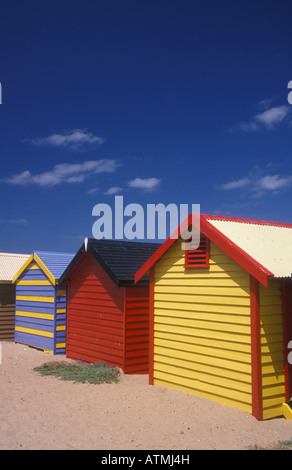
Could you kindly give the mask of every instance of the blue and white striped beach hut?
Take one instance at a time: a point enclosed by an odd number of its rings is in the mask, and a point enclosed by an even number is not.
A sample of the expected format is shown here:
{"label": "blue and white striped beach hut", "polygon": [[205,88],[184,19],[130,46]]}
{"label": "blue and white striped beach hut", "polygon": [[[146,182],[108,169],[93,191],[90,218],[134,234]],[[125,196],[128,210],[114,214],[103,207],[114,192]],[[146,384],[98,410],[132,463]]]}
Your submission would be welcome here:
{"label": "blue and white striped beach hut", "polygon": [[16,285],[15,332],[15,342],[43,349],[45,352],[53,354],[65,354],[66,350],[66,287],[58,288],[58,281],[66,268],[73,258],[75,254],[38,251],[33,253],[14,277],[13,281]]}

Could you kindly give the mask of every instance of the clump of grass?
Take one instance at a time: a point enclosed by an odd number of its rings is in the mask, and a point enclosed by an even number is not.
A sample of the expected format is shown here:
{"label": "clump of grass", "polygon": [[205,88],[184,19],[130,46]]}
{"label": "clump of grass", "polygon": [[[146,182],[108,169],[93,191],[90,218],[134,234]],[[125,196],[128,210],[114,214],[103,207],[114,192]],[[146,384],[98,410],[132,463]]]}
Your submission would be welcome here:
{"label": "clump of grass", "polygon": [[266,446],[261,446],[255,445],[249,446],[249,449],[252,450],[292,450],[292,437],[290,440],[284,441],[278,441],[278,443],[271,444]]}
{"label": "clump of grass", "polygon": [[32,369],[44,376],[54,375],[62,380],[83,383],[97,384],[106,383],[117,383],[119,379],[119,369],[116,367],[109,366],[103,363],[87,364],[79,362],[80,363],[71,363],[64,361],[50,361]]}
{"label": "clump of grass", "polygon": [[289,440],[279,441],[279,444],[287,448],[288,448],[292,449],[292,438]]}

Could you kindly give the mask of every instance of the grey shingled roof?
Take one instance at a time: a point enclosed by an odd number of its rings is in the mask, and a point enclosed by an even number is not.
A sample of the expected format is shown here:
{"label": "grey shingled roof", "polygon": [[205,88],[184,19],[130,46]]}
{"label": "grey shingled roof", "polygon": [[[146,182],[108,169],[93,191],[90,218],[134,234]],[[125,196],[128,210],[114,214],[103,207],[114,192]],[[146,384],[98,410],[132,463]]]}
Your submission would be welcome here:
{"label": "grey shingled roof", "polygon": [[[161,245],[158,243],[140,242],[136,242],[113,240],[103,240],[89,239],[85,241],[59,280],[59,284],[62,284],[69,276],[76,263],[86,250],[91,253],[116,284],[120,286],[134,285],[135,274],[140,267],[144,264]],[[138,285],[146,284],[149,282],[149,278],[146,274]]]}

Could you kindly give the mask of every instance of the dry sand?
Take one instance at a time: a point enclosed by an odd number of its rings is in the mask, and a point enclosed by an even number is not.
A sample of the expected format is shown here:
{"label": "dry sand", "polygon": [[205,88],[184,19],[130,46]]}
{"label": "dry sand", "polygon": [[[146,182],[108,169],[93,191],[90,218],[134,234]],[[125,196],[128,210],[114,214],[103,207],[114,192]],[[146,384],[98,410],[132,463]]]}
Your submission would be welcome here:
{"label": "dry sand", "polygon": [[36,349],[9,342],[2,342],[2,363],[0,367],[0,450],[7,450],[148,450],[234,450],[247,449],[252,445],[267,447],[292,437],[292,421],[279,418],[261,422],[244,412],[225,406],[182,392],[158,386],[148,386],[148,376],[127,376],[122,374],[119,384],[109,384],[95,385],[66,382],[51,376],[43,377],[36,373],[32,368],[57,358]]}

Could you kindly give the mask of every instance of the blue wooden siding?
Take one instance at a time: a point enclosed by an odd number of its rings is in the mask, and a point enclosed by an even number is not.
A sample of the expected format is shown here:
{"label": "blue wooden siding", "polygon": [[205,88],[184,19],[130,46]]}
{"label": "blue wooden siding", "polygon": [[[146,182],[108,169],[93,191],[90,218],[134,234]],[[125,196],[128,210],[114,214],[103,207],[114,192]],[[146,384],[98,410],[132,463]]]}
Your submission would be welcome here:
{"label": "blue wooden siding", "polygon": [[[16,281],[16,299],[15,322],[15,342],[21,343],[43,349],[55,354],[65,354],[66,350],[65,346],[66,342],[66,288],[60,288],[51,284],[50,280],[34,261],[32,262]],[[37,285],[37,281],[45,281],[50,285]],[[21,281],[29,282],[29,285],[22,285]]]}

